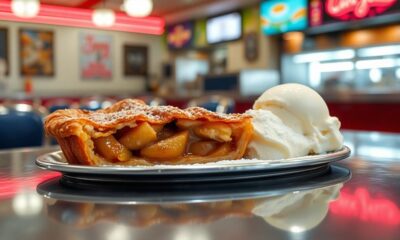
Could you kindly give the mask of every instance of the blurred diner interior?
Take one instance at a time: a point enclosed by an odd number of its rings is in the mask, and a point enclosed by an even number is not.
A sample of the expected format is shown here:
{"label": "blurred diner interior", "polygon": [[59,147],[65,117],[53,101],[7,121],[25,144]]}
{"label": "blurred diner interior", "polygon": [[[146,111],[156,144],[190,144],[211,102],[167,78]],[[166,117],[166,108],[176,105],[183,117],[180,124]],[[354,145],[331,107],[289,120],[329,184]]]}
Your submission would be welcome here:
{"label": "blurred diner interior", "polygon": [[[70,1],[48,0],[2,0],[0,7],[0,126],[9,126],[2,130],[1,149],[54,144],[53,140],[45,138],[42,131],[43,117],[57,109],[76,108],[95,110],[109,106],[120,99],[129,98],[139,98],[151,105],[172,105],[183,108],[190,106],[201,106],[214,111],[232,113],[241,113],[251,108],[255,99],[268,88],[284,83],[300,83],[311,87],[320,93],[329,106],[331,115],[339,117],[343,130],[400,132],[400,0],[368,1],[367,7],[362,7],[355,1],[339,0],[333,6],[329,0],[219,0],[215,1],[205,0],[76,0]],[[16,137],[17,130],[26,135]]]}

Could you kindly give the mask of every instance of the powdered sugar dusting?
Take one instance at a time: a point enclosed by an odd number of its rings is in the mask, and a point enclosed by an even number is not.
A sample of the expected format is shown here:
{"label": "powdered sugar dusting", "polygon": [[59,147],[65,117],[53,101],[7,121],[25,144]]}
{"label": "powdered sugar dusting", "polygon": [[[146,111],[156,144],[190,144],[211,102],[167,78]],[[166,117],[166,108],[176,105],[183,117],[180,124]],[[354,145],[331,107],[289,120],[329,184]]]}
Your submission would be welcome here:
{"label": "powdered sugar dusting", "polygon": [[174,169],[201,168],[205,168],[224,167],[228,166],[233,167],[244,166],[258,164],[264,164],[289,163],[295,161],[294,159],[269,160],[251,159],[247,159],[244,158],[236,160],[224,160],[213,162],[206,163],[184,164],[175,165],[167,164],[147,165],[128,166],[124,165],[118,165],[114,164],[112,165],[106,164],[100,166],[107,167],[111,167],[134,168],[157,169]]}
{"label": "powdered sugar dusting", "polygon": [[[118,125],[130,124],[143,121],[155,124],[164,123],[168,123],[178,119],[216,121],[231,122],[233,123],[251,119],[251,116],[246,114],[223,114],[212,112],[200,107],[192,107],[183,110],[172,106],[148,106],[143,101],[136,99],[125,99],[114,104],[107,108],[96,111],[90,111],[78,109],[73,109],[59,110],[47,116],[45,120],[45,130],[49,135],[61,137],[67,137],[73,135],[78,135],[80,130],[80,126],[89,125],[93,126],[93,129],[103,132],[114,130]],[[75,127],[69,127],[73,125]]]}
{"label": "powdered sugar dusting", "polygon": [[251,159],[239,159],[237,160],[223,160],[215,162],[203,163],[188,164],[176,165],[155,165],[151,167],[162,168],[187,168],[188,166],[197,168],[201,168],[206,167],[206,168],[211,167],[222,166],[220,165],[231,166],[244,165],[264,163],[270,164],[272,162],[267,160]]}
{"label": "powdered sugar dusting", "polygon": [[111,125],[115,123],[129,119],[136,120],[141,120],[153,122],[163,122],[175,119],[197,119],[202,118],[206,119],[231,121],[235,122],[247,118],[252,118],[248,115],[244,114],[223,114],[212,112],[200,107],[192,107],[184,110],[171,106],[149,106],[140,100],[134,99],[125,99],[125,100],[118,102],[111,106],[105,109],[96,111],[75,110],[64,110],[64,112],[57,112],[69,120],[74,119],[85,119],[93,122],[99,125]]}

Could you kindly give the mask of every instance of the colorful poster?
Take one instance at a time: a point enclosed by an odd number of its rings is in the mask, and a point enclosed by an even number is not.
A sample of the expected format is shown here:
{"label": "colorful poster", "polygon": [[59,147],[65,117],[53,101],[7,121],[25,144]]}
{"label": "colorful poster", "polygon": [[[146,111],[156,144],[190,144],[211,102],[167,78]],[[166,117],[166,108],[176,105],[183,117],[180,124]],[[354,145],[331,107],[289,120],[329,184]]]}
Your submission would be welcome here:
{"label": "colorful poster", "polygon": [[267,35],[276,34],[292,31],[296,31],[303,30],[307,27],[307,0],[269,0],[261,3],[260,10],[262,31]]}
{"label": "colorful poster", "polygon": [[23,76],[27,75],[32,76],[50,76],[54,75],[54,33],[51,31],[47,31],[32,29],[22,29],[19,31],[20,49],[20,71]]}
{"label": "colorful poster", "polygon": [[170,49],[174,49],[187,48],[192,46],[193,36],[194,35],[193,28],[193,22],[185,22],[183,23],[182,23],[167,27],[167,40],[168,46]]}
{"label": "colorful poster", "polygon": [[109,35],[102,35],[87,33],[81,33],[79,41],[80,43],[80,72],[82,78],[88,80],[93,79],[97,79],[110,80],[112,76],[112,37]]}

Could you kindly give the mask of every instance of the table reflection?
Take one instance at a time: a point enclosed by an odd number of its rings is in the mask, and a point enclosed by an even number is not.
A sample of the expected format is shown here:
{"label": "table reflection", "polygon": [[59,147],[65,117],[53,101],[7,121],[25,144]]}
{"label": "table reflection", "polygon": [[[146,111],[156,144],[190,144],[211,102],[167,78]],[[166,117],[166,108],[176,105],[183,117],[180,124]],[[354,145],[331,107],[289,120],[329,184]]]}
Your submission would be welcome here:
{"label": "table reflection", "polygon": [[[400,235],[400,166],[399,157],[395,153],[400,142],[400,136],[391,134],[348,132],[344,135],[354,153],[349,159],[334,163],[351,169],[352,179],[333,182],[322,180],[323,176],[295,182],[273,186],[266,184],[242,184],[242,189],[226,186],[215,191],[218,197],[203,199],[205,193],[213,192],[210,186],[193,197],[175,192],[171,192],[166,199],[149,195],[153,200],[149,202],[138,192],[125,192],[125,199],[115,193],[108,196],[107,201],[96,201],[104,197],[84,189],[73,198],[62,198],[60,193],[68,193],[70,189],[56,194],[37,194],[37,187],[46,182],[54,181],[58,184],[60,173],[40,170],[33,162],[39,155],[57,150],[57,148],[46,148],[0,151],[0,239],[58,239],[63,240],[98,239],[102,240],[121,239],[152,239],[193,240],[278,239],[373,239],[398,240]],[[167,202],[161,201],[167,199],[176,199],[183,196],[183,201]],[[370,146],[387,149],[385,154],[381,151],[374,151]],[[274,194],[268,194],[268,190],[274,189]],[[168,191],[162,191],[167,197]],[[362,150],[371,148],[370,152]],[[128,201],[140,199],[143,201]]]}
{"label": "table reflection", "polygon": [[[282,195],[255,199],[229,200],[195,203],[138,204],[107,204],[88,202],[75,202],[46,198],[44,202],[47,216],[61,225],[92,231],[98,231],[100,226],[108,226],[117,229],[115,234],[124,234],[125,231],[131,237],[131,231],[137,230],[146,231],[147,235],[160,234],[159,229],[167,229],[178,235],[180,240],[193,235],[185,235],[187,231],[182,231],[182,227],[188,230],[187,227],[194,228],[210,235],[205,239],[229,239],[231,232],[239,222],[248,226],[247,230],[256,231],[255,226],[264,228],[266,224],[281,230],[296,233],[310,230],[319,224],[325,217],[328,212],[329,203],[336,199],[343,184],[341,183],[331,186],[304,191],[295,191]],[[225,229],[230,229],[229,233],[215,232],[218,227],[223,225]],[[259,222],[254,226],[248,225],[253,222]]]}

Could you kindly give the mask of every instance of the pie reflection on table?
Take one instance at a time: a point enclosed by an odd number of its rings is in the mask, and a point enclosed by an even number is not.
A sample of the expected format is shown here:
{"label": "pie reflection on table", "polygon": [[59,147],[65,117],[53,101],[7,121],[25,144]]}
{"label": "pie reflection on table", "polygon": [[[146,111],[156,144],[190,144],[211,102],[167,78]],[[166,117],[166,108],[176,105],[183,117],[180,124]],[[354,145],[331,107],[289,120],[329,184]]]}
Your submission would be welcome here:
{"label": "pie reflection on table", "polygon": [[185,224],[202,223],[206,224],[215,222],[218,220],[229,218],[242,218],[261,217],[268,223],[277,228],[289,231],[306,231],[316,226],[323,220],[327,213],[329,202],[336,199],[340,190],[343,185],[341,183],[327,187],[304,191],[296,191],[284,195],[257,199],[237,200],[230,200],[214,202],[194,203],[188,203],[121,205],[75,202],[71,202],[46,198],[45,202],[47,215],[52,219],[62,224],[80,228],[86,228],[101,222],[107,222],[123,224],[136,227],[147,227],[159,224],[167,224],[178,225]]}

